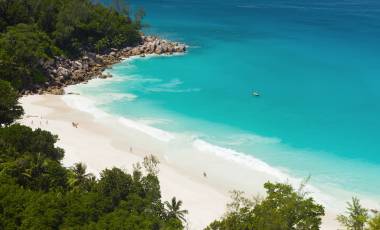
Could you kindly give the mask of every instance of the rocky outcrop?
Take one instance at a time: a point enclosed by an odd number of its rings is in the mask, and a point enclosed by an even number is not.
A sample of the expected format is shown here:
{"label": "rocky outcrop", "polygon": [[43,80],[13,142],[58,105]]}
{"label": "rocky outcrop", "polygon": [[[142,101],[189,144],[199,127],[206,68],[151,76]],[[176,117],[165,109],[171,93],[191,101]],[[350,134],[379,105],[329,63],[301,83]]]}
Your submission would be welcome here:
{"label": "rocky outcrop", "polygon": [[135,56],[145,57],[145,56],[150,54],[165,55],[170,55],[176,53],[181,53],[186,52],[187,47],[183,44],[166,40],[164,40],[154,36],[143,36],[141,44],[134,47],[127,47],[121,50],[115,49],[111,49],[109,53],[103,55],[87,52],[80,58],[76,60],[72,60],[61,57],[56,57],[52,60],[46,61],[43,65],[49,79],[43,85],[35,85],[32,89],[23,91],[22,94],[39,94],[48,93],[58,95],[64,94],[63,87],[70,85],[86,82],[94,78],[101,78],[103,79],[113,77],[109,74],[103,74],[104,70],[114,64],[119,62],[123,59]]}
{"label": "rocky outcrop", "polygon": [[152,54],[169,54],[185,52],[186,50],[186,45],[161,39],[152,36],[148,36],[143,38],[144,40],[143,44],[139,46],[133,48],[127,49],[124,50],[124,55],[129,56],[141,55]]}

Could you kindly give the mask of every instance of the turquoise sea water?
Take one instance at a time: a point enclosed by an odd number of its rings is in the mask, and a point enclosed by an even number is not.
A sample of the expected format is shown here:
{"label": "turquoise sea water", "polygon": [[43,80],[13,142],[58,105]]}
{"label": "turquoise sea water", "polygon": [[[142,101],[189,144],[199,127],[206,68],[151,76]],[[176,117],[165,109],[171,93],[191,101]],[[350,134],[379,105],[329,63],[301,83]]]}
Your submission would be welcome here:
{"label": "turquoise sea water", "polygon": [[[188,53],[180,56],[137,59],[116,65],[110,72],[115,75],[114,80],[100,87],[81,87],[82,93],[99,97],[98,106],[111,113],[142,120],[156,127],[173,132],[188,133],[214,144],[239,151],[260,159],[297,177],[305,177],[311,174],[313,184],[325,189],[332,186],[352,192],[379,198],[380,144],[380,2],[376,0],[324,0],[320,1],[262,0],[210,0],[206,1],[192,0],[142,0],[132,1],[133,5],[143,6],[148,14],[145,21],[151,26],[145,32],[184,42],[190,46]],[[260,91],[261,97],[252,97],[252,90]]]}

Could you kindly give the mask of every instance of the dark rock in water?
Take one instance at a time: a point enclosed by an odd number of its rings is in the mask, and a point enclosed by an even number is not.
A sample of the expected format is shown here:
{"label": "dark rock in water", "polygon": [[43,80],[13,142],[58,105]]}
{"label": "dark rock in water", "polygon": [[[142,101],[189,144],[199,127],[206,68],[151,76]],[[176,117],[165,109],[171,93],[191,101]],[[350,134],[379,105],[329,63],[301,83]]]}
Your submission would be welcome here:
{"label": "dark rock in water", "polygon": [[104,74],[104,73],[100,75],[99,74],[99,78],[104,79],[108,78],[112,78],[112,75],[110,73]]}

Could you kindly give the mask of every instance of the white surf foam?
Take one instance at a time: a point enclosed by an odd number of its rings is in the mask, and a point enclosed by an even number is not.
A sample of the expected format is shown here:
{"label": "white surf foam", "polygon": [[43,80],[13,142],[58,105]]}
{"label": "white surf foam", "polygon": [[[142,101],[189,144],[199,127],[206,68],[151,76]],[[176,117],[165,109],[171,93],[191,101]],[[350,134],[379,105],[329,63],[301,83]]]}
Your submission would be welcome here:
{"label": "white surf foam", "polygon": [[109,117],[110,115],[103,111],[99,109],[95,106],[95,102],[89,98],[78,95],[63,95],[62,98],[65,103],[69,106],[75,109],[88,113],[92,114],[95,118],[102,118]]}
{"label": "white surf foam", "polygon": [[282,181],[286,181],[288,177],[287,175],[281,172],[281,171],[270,166],[266,163],[260,160],[242,153],[236,151],[231,149],[225,148],[211,144],[205,141],[197,139],[193,142],[193,146],[200,151],[208,152],[224,158],[228,160],[236,162],[240,164],[245,165],[256,170],[270,175]]}
{"label": "white surf foam", "polygon": [[[271,166],[263,161],[252,156],[230,149],[211,144],[207,142],[200,139],[195,139],[193,142],[193,147],[199,151],[211,153],[228,161],[236,162],[240,165],[246,166],[256,171],[269,175],[274,178],[279,182],[283,183],[287,183],[291,185],[295,188],[299,188],[302,183],[303,183],[303,179],[297,178],[291,176],[279,169]],[[324,193],[317,188],[309,184],[305,184],[304,191],[309,193],[319,202],[326,206],[332,203],[335,199],[327,194]]]}
{"label": "white surf foam", "polygon": [[164,124],[166,125],[170,123],[170,120],[168,119],[155,118],[143,117],[144,118],[140,118],[136,121],[142,123],[143,123],[143,124],[151,126],[151,125]]}
{"label": "white surf foam", "polygon": [[[95,101],[89,98],[78,95],[63,95],[63,100],[67,105],[73,108],[84,112],[89,113],[98,119],[103,118],[109,118],[113,116],[107,113],[96,107]],[[128,119],[124,117],[118,117],[117,120],[123,125],[130,128],[137,130],[146,134],[158,140],[166,142],[173,140],[175,138],[173,134],[151,126],[149,126],[141,122],[135,121],[131,119]]]}
{"label": "white surf foam", "polygon": [[200,88],[189,88],[183,89],[179,88],[184,82],[179,79],[175,78],[176,79],[171,79],[170,81],[162,83],[156,85],[151,87],[147,87],[145,90],[152,92],[165,92],[176,93],[195,92],[200,91]]}
{"label": "white surf foam", "polygon": [[96,96],[95,95],[96,101],[96,105],[105,104],[107,104],[118,101],[130,101],[128,102],[135,101],[138,97],[138,96],[134,94],[130,93],[103,93],[105,94],[100,94]]}
{"label": "white surf foam", "polygon": [[149,135],[150,136],[161,141],[168,142],[174,139],[175,138],[174,135],[170,133],[154,127],[146,125],[142,123],[129,119],[122,117],[118,119],[122,124],[128,127],[142,132]]}
{"label": "white surf foam", "polygon": [[266,137],[254,134],[233,134],[235,135],[231,135],[229,139],[221,143],[231,146],[238,146],[240,145],[249,143],[250,144],[259,144],[272,145],[279,144],[282,142],[281,139],[274,137]]}

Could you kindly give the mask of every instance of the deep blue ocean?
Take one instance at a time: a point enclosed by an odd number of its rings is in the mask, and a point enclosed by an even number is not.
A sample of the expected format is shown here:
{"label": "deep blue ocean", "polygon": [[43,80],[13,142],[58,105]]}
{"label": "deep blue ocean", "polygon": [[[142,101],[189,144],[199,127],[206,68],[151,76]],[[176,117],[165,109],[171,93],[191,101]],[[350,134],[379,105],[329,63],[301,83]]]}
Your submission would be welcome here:
{"label": "deep blue ocean", "polygon": [[[311,176],[312,183],[323,188],[331,186],[343,189],[357,194],[375,196],[379,194],[380,182],[378,178],[380,174],[380,1],[372,0],[229,0],[132,0],[132,7],[142,6],[147,13],[145,23],[149,24],[145,32],[185,43],[190,46],[186,55],[137,59],[116,65],[110,71],[117,79],[101,87],[84,87],[80,90],[85,94],[112,99],[98,105],[101,109],[126,117],[149,120],[153,126],[172,132],[191,133],[211,143],[236,150],[260,159],[297,177]],[[253,91],[260,91],[260,97],[251,96]]]}

